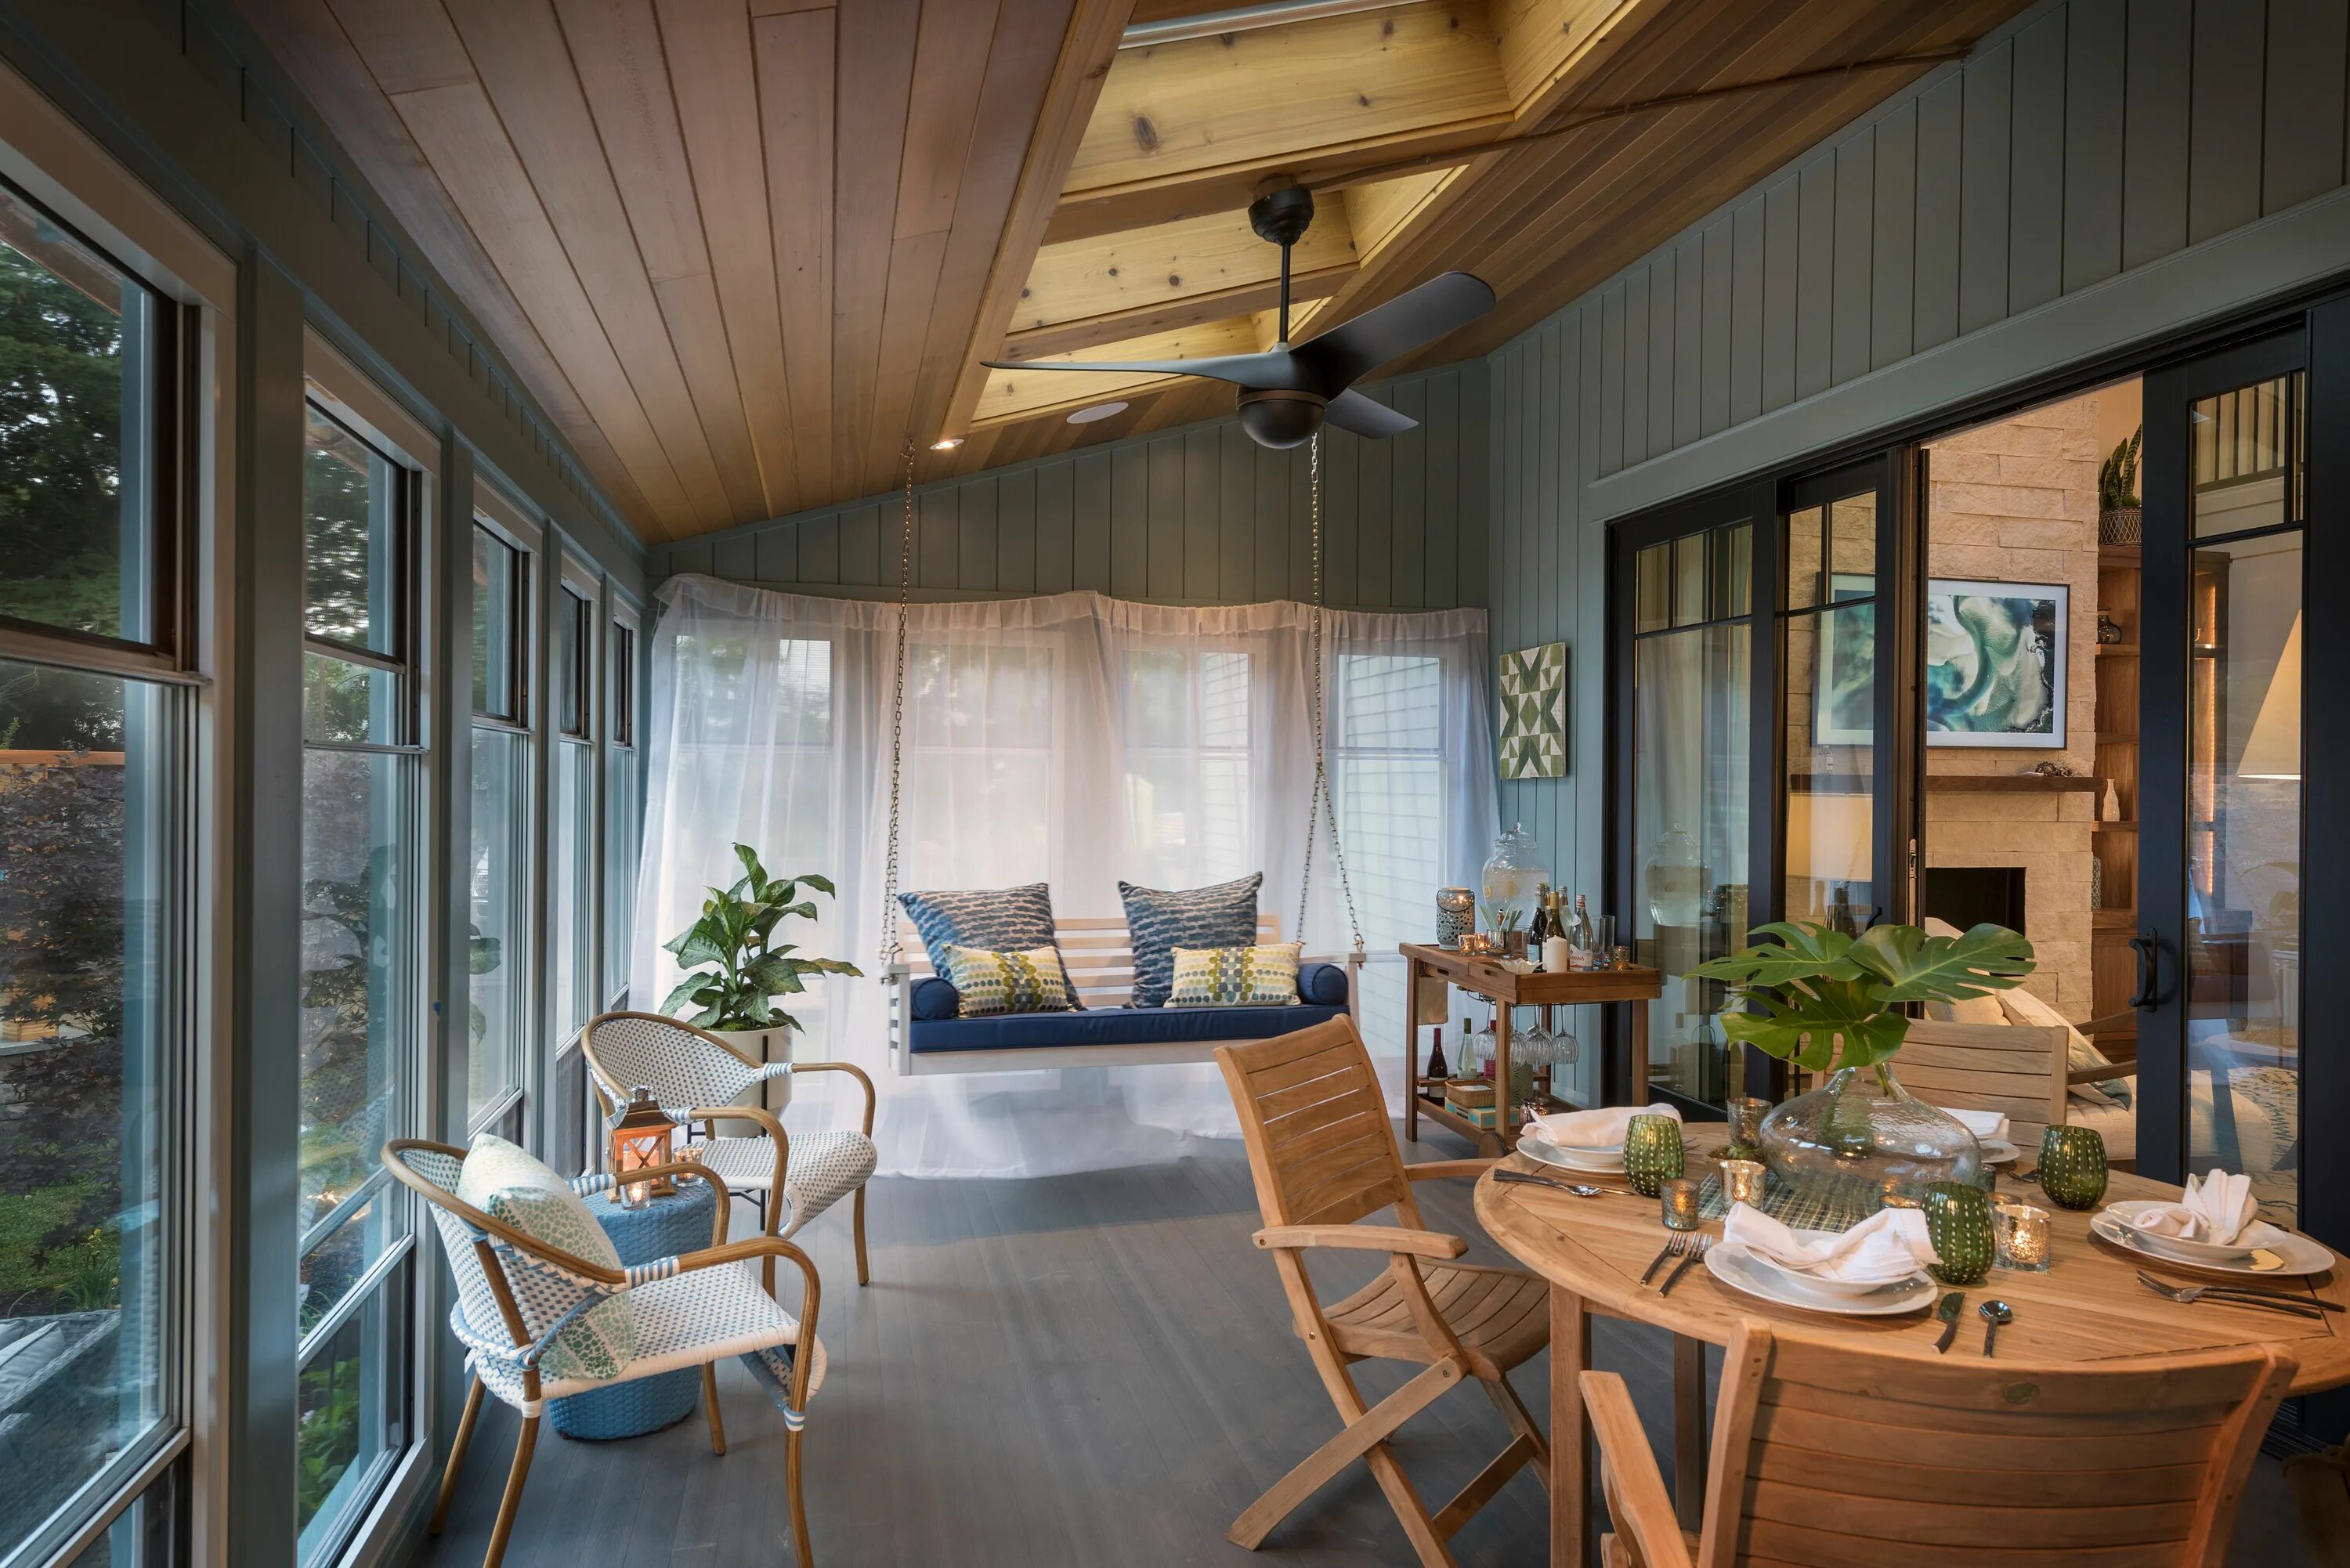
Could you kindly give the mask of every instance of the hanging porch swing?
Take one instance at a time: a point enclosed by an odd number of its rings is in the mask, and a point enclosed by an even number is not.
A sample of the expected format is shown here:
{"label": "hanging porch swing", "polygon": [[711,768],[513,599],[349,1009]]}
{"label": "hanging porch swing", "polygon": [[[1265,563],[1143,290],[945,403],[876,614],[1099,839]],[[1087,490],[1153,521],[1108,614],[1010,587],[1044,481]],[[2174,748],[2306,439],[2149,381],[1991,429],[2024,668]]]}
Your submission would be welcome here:
{"label": "hanging porch swing", "polygon": [[[1128,1007],[1134,978],[1133,941],[1124,918],[1055,917],[1055,938],[1080,1008],[1076,1011],[961,1017],[953,986],[932,971],[914,928],[898,909],[905,694],[914,511],[911,443],[907,447],[890,732],[889,808],[880,949],[882,983],[890,989],[889,1054],[900,1076],[1206,1062],[1219,1045],[1280,1035],[1358,1009],[1364,947],[1326,773],[1323,679],[1324,612],[1322,497],[1317,431],[1310,445],[1312,592],[1309,669],[1315,767],[1295,929],[1303,931],[1311,896],[1316,827],[1326,830],[1353,940],[1350,952],[1299,961],[1299,1002],[1277,1006]],[[1253,940],[1261,945],[1282,940],[1279,917],[1263,912]]]}

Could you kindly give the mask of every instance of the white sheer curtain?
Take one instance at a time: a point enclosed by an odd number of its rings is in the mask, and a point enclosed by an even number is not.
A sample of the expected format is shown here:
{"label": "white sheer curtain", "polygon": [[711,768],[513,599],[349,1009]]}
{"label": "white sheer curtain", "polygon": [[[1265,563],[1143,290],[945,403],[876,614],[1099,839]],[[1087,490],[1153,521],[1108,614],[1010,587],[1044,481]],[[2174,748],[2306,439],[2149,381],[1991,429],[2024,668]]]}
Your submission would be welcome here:
{"label": "white sheer curtain", "polygon": [[[1180,888],[1263,871],[1261,904],[1315,955],[1342,952],[1352,939],[1326,832],[1315,848],[1312,900],[1296,931],[1313,773],[1308,607],[1291,602],[1191,609],[1074,595],[915,606],[909,616],[899,890],[1050,883],[1057,915],[1119,915],[1118,879]],[[734,841],[757,847],[772,873],[819,872],[840,887],[815,929],[794,923],[804,948],[877,970],[889,790],[889,711],[897,610],[894,605],[785,595],[689,575],[663,585],[652,648],[649,788],[632,985],[649,1005],[667,994],[678,971],[659,944],[691,922],[707,886],[733,879]],[[1367,950],[1364,1027],[1399,1093],[1402,978],[1393,944],[1432,928],[1435,888],[1471,881],[1495,831],[1496,794],[1484,611],[1326,614],[1327,757]],[[802,1052],[856,1062],[874,1076],[881,1101],[877,1134],[884,1172],[942,1176],[1045,1174],[1175,1158],[1198,1137],[1235,1135],[1237,1124],[1212,1064],[901,1078],[887,1060],[886,988],[870,979],[833,981],[786,1005],[808,1031]],[[797,1084],[794,1127],[835,1126],[851,1112],[831,1074]]]}

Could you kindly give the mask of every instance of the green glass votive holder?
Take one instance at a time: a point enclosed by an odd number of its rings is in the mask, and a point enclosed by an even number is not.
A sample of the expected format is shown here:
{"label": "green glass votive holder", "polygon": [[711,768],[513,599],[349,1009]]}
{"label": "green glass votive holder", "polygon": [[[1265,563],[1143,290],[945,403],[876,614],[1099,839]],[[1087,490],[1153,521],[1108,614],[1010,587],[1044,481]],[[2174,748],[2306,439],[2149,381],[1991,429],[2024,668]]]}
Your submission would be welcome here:
{"label": "green glass votive holder", "polygon": [[2100,1133],[2090,1127],[2051,1125],[2044,1132],[2038,1168],[2039,1186],[2051,1201],[2068,1210],[2085,1210],[2096,1208],[2105,1197],[2108,1183],[2107,1154]]}
{"label": "green glass votive holder", "polygon": [[1940,1181],[1928,1185],[1923,1204],[1929,1236],[1939,1260],[1929,1271],[1945,1285],[1964,1286],[1981,1282],[1986,1277],[1996,1252],[1990,1198],[1981,1188],[1970,1183]]}
{"label": "green glass votive holder", "polygon": [[1681,1123],[1675,1117],[1645,1113],[1629,1118],[1624,1147],[1625,1170],[1629,1184],[1635,1192],[1647,1197],[1658,1197],[1662,1180],[1683,1176],[1685,1157]]}

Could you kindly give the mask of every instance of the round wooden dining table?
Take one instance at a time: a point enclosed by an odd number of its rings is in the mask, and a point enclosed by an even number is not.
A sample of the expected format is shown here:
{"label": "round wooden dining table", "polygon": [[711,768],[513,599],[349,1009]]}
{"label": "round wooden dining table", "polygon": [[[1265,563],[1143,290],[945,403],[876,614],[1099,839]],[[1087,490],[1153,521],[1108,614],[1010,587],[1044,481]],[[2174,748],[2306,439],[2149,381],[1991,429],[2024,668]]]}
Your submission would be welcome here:
{"label": "round wooden dining table", "polygon": [[[1700,1261],[1686,1270],[1668,1295],[1659,1290],[1670,1265],[1645,1287],[1640,1278],[1667,1240],[1658,1199],[1637,1196],[1620,1176],[1565,1174],[1513,1153],[1495,1168],[1538,1172],[1603,1189],[1597,1199],[1482,1176],[1475,1189],[1475,1215],[1496,1243],[1551,1284],[1551,1568],[1579,1568],[1596,1560],[1596,1533],[1586,1523],[1589,1427],[1577,1376],[1590,1366],[1590,1321],[1596,1314],[1649,1324],[1674,1334],[1676,1505],[1685,1530],[1699,1527],[1707,1460],[1704,1346],[1727,1345],[1742,1319],[1797,1325],[1806,1333],[1846,1337],[1856,1347],[1933,1360],[1941,1325],[1928,1311],[1895,1317],[1845,1317],[1783,1306],[1725,1287]],[[1985,1282],[1969,1288],[1965,1317],[1950,1354],[1980,1355],[1983,1326],[1973,1309],[1996,1295],[2012,1307],[2013,1318],[1998,1334],[1996,1355],[2020,1362],[2121,1360],[2242,1345],[2274,1345],[2296,1358],[2295,1396],[2350,1384],[2350,1312],[2304,1315],[2208,1301],[2184,1304],[2162,1298],[2137,1281],[2144,1267],[2180,1282],[2210,1282],[2210,1277],[2132,1253],[2091,1237],[2088,1214],[2054,1209],[2028,1186],[2003,1179],[2000,1188],[2052,1209],[2051,1266],[2044,1273],[1995,1269]],[[2263,1282],[2350,1306],[2350,1271],[2340,1266],[2315,1277]],[[2177,1198],[2176,1187],[2116,1172],[2106,1199]],[[1699,1145],[1721,1130],[1701,1125],[1690,1130]],[[1718,1237],[1721,1223],[1711,1220],[1700,1233]]]}

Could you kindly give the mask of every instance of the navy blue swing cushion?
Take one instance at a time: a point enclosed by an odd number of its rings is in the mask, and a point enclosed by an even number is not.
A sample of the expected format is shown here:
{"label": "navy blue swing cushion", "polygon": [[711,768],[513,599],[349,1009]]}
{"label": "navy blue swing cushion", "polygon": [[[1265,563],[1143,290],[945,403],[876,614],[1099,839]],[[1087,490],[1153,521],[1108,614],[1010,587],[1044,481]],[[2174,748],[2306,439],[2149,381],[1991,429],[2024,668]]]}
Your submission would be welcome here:
{"label": "navy blue swing cushion", "polygon": [[912,990],[909,1046],[914,1054],[1073,1046],[1164,1044],[1273,1037],[1344,1015],[1347,1002],[1347,972],[1340,964],[1309,963],[1300,967],[1298,1004],[1253,1007],[1100,1007],[1086,1012],[957,1017],[958,997],[952,985],[934,976],[917,981]]}

